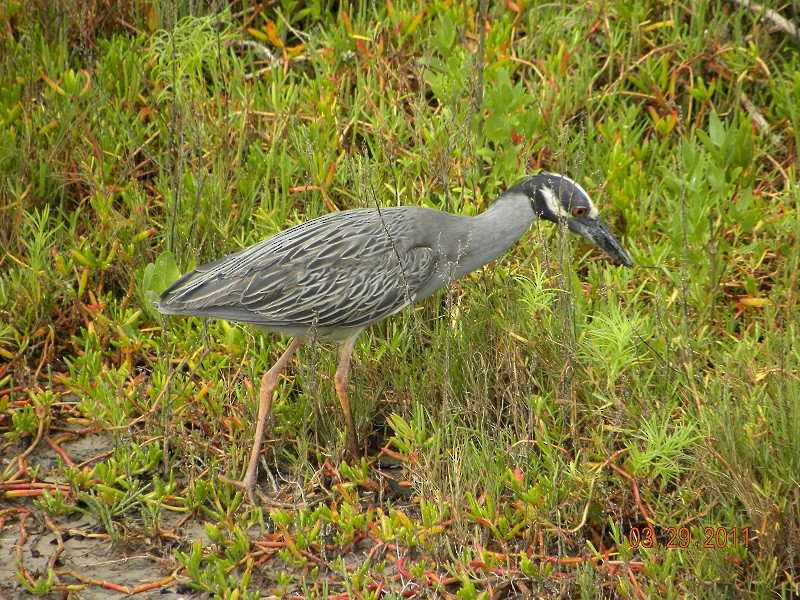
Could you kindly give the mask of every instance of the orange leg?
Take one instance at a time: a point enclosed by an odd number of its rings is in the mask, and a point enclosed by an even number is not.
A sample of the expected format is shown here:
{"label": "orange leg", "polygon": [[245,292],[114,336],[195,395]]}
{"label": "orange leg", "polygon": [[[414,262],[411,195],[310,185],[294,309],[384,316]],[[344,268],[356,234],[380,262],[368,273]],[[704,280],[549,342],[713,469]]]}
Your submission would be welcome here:
{"label": "orange leg", "polygon": [[272,368],[267,371],[263,376],[260,389],[259,406],[256,428],[253,444],[245,476],[241,482],[234,481],[221,477],[224,481],[236,485],[246,491],[252,500],[254,491],[256,486],[260,449],[267,421],[272,409],[272,397],[280,375],[303,340],[295,337],[290,344]]}
{"label": "orange leg", "polygon": [[341,347],[340,361],[334,379],[336,393],[343,410],[347,429],[350,452],[354,461],[358,459],[357,442],[356,431],[348,397],[349,366],[357,335],[353,335],[345,340]]}

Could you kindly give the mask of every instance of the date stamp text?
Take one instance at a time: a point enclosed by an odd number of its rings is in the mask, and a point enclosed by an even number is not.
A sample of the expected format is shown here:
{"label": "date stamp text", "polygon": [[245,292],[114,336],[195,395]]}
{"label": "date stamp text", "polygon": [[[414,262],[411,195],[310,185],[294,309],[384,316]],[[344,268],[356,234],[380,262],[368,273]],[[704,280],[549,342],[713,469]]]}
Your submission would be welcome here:
{"label": "date stamp text", "polygon": [[649,549],[661,546],[667,549],[709,548],[748,548],[751,541],[750,527],[705,527],[700,531],[691,529],[687,527],[670,527],[664,528],[661,536],[656,536],[654,527],[633,527],[625,536],[631,548],[635,549],[640,547]]}

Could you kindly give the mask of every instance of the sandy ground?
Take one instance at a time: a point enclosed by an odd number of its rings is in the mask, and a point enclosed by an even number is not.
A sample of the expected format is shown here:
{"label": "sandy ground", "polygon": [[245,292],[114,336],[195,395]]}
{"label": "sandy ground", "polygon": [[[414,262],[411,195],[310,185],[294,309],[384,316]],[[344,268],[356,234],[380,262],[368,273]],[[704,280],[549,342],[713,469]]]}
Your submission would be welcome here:
{"label": "sandy ground", "polygon": [[[141,540],[121,548],[110,541],[101,522],[84,514],[46,517],[30,498],[0,499],[0,600],[29,599],[33,597],[18,581],[18,558],[20,554],[24,566],[35,579],[47,571],[48,562],[57,554],[55,566],[60,583],[76,585],[70,597],[88,600],[121,597],[125,594],[96,583],[81,582],[80,578],[109,582],[118,586],[132,588],[161,581],[168,577],[175,566],[171,561],[161,561],[160,556],[170,557],[175,548],[164,548],[160,541]],[[90,434],[61,444],[75,464],[112,449],[111,439],[101,434]],[[176,598],[197,598],[203,595],[174,580],[169,584],[136,594],[137,599],[148,600]],[[57,455],[43,440],[28,458],[28,465],[39,466],[42,480],[52,482],[52,470],[57,464]],[[181,538],[186,541],[205,537],[201,523],[191,521],[184,524],[181,530]],[[5,469],[22,447],[21,443],[3,447],[0,468]],[[54,600],[68,597],[62,589],[41,597]],[[59,536],[63,546],[59,553]],[[16,549],[21,545],[21,555]]]}
{"label": "sandy ground", "polygon": [[[60,515],[50,514],[38,508],[33,497],[8,497],[6,488],[0,488],[0,600],[28,599],[34,597],[20,582],[20,563],[33,582],[48,572],[48,565],[53,564],[59,588],[41,598],[49,599],[92,600],[124,597],[133,589],[137,600],[207,598],[211,596],[187,586],[185,576],[167,581],[179,567],[174,555],[177,548],[187,553],[195,541],[201,540],[204,547],[213,545],[205,533],[203,518],[166,510],[159,511],[159,535],[149,540],[142,532],[154,530],[143,525],[141,513],[135,510],[113,520],[114,526],[120,530],[120,542],[113,543],[96,510]],[[88,469],[107,457],[115,447],[108,432],[75,435],[59,445],[75,466]],[[37,480],[54,485],[63,474],[58,453],[43,438],[25,459],[29,472],[38,468]],[[409,491],[392,484],[400,473],[393,474],[394,464],[380,470],[386,494],[408,514],[413,514],[417,507],[408,500]],[[278,571],[286,573],[288,568],[282,563],[268,561],[255,572],[251,584],[261,589],[263,598],[269,598]],[[14,473],[18,469],[17,459],[32,440],[3,443],[0,433],[0,472]],[[373,554],[373,542],[366,538],[340,555],[355,569]],[[327,576],[340,583],[341,576],[325,566],[325,556],[318,561],[323,567],[313,581],[324,581]],[[72,427],[63,420],[52,428],[51,435],[59,436]],[[391,563],[380,577],[390,577],[398,571]],[[255,538],[263,536],[264,532],[259,529],[250,532]],[[304,580],[305,570],[298,571],[298,580]],[[7,430],[8,422],[0,424],[0,432]],[[301,593],[299,586],[294,585],[292,593]],[[24,476],[18,483],[29,483]]]}

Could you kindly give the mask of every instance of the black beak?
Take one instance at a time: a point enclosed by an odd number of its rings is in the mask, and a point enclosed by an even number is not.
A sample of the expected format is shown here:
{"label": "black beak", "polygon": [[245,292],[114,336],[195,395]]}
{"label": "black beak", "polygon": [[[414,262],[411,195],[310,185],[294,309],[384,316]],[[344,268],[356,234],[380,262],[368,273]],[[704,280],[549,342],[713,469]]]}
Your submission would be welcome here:
{"label": "black beak", "polygon": [[571,219],[567,221],[568,228],[575,233],[579,234],[616,261],[628,267],[633,267],[633,262],[629,256],[617,240],[602,221],[598,219],[587,224],[576,220]]}

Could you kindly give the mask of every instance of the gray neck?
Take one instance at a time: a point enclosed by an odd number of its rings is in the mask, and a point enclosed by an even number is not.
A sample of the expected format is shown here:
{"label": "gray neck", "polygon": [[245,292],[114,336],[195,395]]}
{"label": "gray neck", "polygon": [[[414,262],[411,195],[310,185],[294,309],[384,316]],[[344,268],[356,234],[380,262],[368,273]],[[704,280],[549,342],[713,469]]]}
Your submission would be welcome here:
{"label": "gray neck", "polygon": [[503,193],[484,213],[470,219],[470,227],[467,237],[461,239],[460,259],[456,261],[452,279],[457,279],[499,258],[524,235],[537,216],[532,207],[530,197],[517,191]]}

